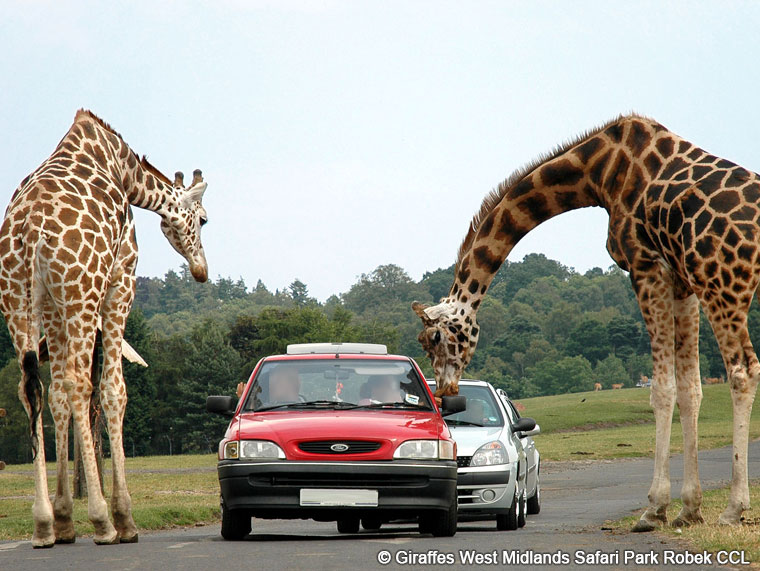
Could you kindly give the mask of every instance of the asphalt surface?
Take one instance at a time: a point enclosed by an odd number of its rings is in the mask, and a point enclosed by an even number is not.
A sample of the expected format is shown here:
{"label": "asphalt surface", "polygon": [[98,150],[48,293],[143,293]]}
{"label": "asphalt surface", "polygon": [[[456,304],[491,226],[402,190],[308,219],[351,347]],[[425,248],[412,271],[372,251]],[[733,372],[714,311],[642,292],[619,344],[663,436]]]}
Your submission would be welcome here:
{"label": "asphalt surface", "polygon": [[[253,533],[242,542],[225,542],[220,538],[218,525],[142,534],[137,545],[96,546],[89,538],[80,538],[74,545],[58,545],[51,549],[33,550],[29,542],[0,542],[0,569],[30,570],[71,569],[83,570],[172,569],[194,570],[279,569],[417,569],[500,568],[519,567],[533,569],[721,569],[714,556],[707,563],[698,560],[702,552],[688,551],[685,544],[656,535],[606,531],[604,522],[642,511],[654,467],[651,459],[545,464],[542,469],[542,509],[539,515],[529,516],[525,528],[515,531],[497,531],[494,522],[464,522],[453,539],[419,535],[415,525],[385,525],[380,532],[363,532],[353,535],[338,534],[334,523],[293,520],[253,520]],[[730,447],[700,453],[700,473],[704,489],[728,485],[730,477]],[[672,492],[676,498],[681,490],[682,458],[674,455],[671,466]],[[760,440],[750,444],[750,478],[760,478]],[[742,569],[742,564],[727,567]]]}

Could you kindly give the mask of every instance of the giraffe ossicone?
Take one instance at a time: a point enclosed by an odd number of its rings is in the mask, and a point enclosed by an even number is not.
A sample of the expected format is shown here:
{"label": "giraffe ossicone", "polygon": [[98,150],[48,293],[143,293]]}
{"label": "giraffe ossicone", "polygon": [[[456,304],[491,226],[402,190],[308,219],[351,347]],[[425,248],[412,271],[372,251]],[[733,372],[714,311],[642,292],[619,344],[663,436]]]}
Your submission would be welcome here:
{"label": "giraffe ossicone", "polygon": [[646,117],[624,115],[584,134],[513,173],[488,195],[472,221],[457,256],[454,281],[447,296],[433,307],[412,304],[424,327],[418,338],[431,360],[439,394],[455,393],[463,371],[470,360],[478,339],[477,310],[496,272],[521,238],[541,223],[563,212],[590,206],[603,207],[609,214],[607,249],[614,261],[629,274],[651,340],[653,363],[650,400],[656,420],[656,444],[653,481],[649,491],[649,505],[634,530],[647,531],[667,522],[666,511],[670,501],[669,447],[674,406],[678,403],[684,441],[683,508],[673,523],[678,526],[703,521],[697,455],[698,415],[702,397],[698,348],[700,306],[710,322],[723,357],[732,395],[733,429],[732,483],[728,505],[719,518],[720,523],[736,525],[749,505],[747,460],[750,416],[760,374],[760,365],[748,336],[747,314],[760,278],[760,176],[729,161],[710,154]]}
{"label": "giraffe ossicone", "polygon": [[[95,528],[95,543],[137,542],[138,534],[131,512],[131,500],[126,483],[122,430],[127,394],[122,371],[122,357],[138,359],[122,338],[135,293],[136,241],[131,206],[155,211],[161,218],[161,228],[172,246],[187,260],[195,280],[206,281],[208,268],[201,240],[201,229],[208,217],[201,201],[207,185],[196,170],[191,188],[185,189],[180,175],[172,182],[144,158],[140,159],[110,126],[89,111],[79,110],[72,125],[49,158],[37,170],[23,180],[12,197],[0,230],[0,304],[8,326],[22,372],[18,395],[30,419],[30,431],[34,460],[35,485],[33,547],[73,542],[76,536],[72,519],[73,505],[68,478],[68,428],[73,416],[75,437],[80,444],[87,486],[88,516]],[[89,405],[95,379],[90,379],[93,350],[98,329],[102,329],[103,365],[99,383],[101,403],[109,435],[113,470],[112,524],[100,486],[89,419]],[[52,505],[48,493],[41,413],[44,391],[39,374],[39,353],[42,328],[52,373],[47,399],[55,422],[57,469],[56,495]]]}

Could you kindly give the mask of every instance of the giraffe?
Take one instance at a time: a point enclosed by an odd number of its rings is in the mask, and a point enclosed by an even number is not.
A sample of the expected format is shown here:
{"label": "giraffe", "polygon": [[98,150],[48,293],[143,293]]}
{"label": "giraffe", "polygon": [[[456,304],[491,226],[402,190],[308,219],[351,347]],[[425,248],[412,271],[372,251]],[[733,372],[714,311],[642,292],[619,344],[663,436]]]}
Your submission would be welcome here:
{"label": "giraffe", "polygon": [[[161,215],[161,228],[171,245],[187,260],[193,277],[201,283],[207,279],[208,269],[199,233],[208,216],[200,201],[207,186],[197,169],[190,187],[184,188],[182,174],[177,172],[173,183],[144,158],[138,158],[116,131],[88,110],[78,110],[73,123],[50,157],[21,183],[11,198],[0,232],[0,304],[12,338],[22,372],[18,395],[29,417],[35,479],[33,548],[50,547],[55,543],[72,543],[76,537],[72,519],[73,505],[67,471],[69,422],[73,415],[74,433],[82,451],[88,494],[88,516],[94,525],[96,545],[138,541],[125,475],[122,424],[127,398],[121,363],[123,333],[134,296],[137,253],[134,224],[130,205],[151,210]],[[103,365],[99,387],[110,440],[113,466],[112,525],[99,483],[88,413],[93,380],[89,377],[97,328],[102,327]],[[38,345],[43,327],[52,371],[47,400],[56,426],[57,486],[52,505],[48,496],[41,413],[44,390],[40,381]]]}
{"label": "giraffe", "polygon": [[730,384],[733,410],[732,482],[729,503],[718,519],[721,524],[739,524],[742,512],[750,508],[747,464],[749,421],[760,369],[747,329],[747,313],[760,278],[760,176],[729,161],[707,153],[649,118],[633,114],[619,117],[580,136],[515,172],[486,197],[461,245],[455,266],[455,278],[448,294],[432,307],[416,302],[411,305],[424,324],[418,339],[432,362],[437,385],[436,395],[456,394],[463,369],[469,363],[478,340],[477,310],[496,272],[520,238],[545,220],[572,209],[594,206],[605,208],[609,216],[607,248],[614,261],[629,274],[650,338],[654,369],[650,400],[655,415],[656,439],[653,480],[648,495],[649,504],[633,531],[649,531],[667,523],[666,509],[670,501],[669,448],[674,404],[679,406],[684,445],[683,507],[672,524],[679,526],[703,521],[697,455],[699,409],[702,397],[698,358],[699,308],[703,309],[717,338]]}

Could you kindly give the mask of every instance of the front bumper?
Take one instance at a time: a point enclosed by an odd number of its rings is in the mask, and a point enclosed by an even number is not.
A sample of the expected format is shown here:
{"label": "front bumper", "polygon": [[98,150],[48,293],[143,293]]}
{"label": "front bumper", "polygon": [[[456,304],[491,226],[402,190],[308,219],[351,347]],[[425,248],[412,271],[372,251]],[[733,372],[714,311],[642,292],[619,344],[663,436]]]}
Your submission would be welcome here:
{"label": "front bumper", "polygon": [[[222,499],[227,510],[248,510],[252,516],[264,518],[311,518],[328,521],[349,515],[359,517],[379,515],[386,518],[416,516],[421,511],[450,509],[456,495],[457,467],[454,461],[303,461],[274,460],[270,461],[253,461],[223,460],[218,463],[218,470]],[[302,506],[300,500],[301,489],[348,489],[377,490],[377,507],[336,506]]]}
{"label": "front bumper", "polygon": [[515,487],[517,480],[517,467],[513,464],[502,464],[489,466],[459,468],[457,485],[458,501],[458,508],[460,516],[479,513],[490,514],[506,513],[510,509],[515,493]]}

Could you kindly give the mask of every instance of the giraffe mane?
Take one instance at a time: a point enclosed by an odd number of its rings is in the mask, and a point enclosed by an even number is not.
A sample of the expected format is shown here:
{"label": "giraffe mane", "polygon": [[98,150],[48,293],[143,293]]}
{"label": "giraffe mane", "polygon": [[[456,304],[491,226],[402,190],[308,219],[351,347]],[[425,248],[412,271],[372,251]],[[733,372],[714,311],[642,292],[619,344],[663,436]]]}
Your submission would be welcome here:
{"label": "giraffe mane", "polygon": [[637,114],[631,113],[627,115],[622,114],[597,127],[586,131],[558,145],[549,152],[544,153],[517,169],[496,187],[488,193],[481,204],[480,208],[473,217],[470,223],[468,231],[460,246],[457,256],[455,267],[458,269],[462,260],[469,250],[482,222],[494,209],[515,185],[541,165],[557,157],[587,139],[594,136],[616,122],[628,117],[634,117],[645,118]]}
{"label": "giraffe mane", "polygon": [[141,166],[146,170],[158,178],[158,179],[167,184],[172,185],[172,181],[153,165],[150,163],[144,154],[140,160]]}
{"label": "giraffe mane", "polygon": [[78,110],[75,118],[75,122],[83,118],[90,119],[120,139],[130,150],[143,168],[148,171],[162,181],[170,185],[173,183],[160,171],[147,160],[146,156],[139,158],[138,156],[124,140],[122,136],[116,131],[106,122],[89,110],[85,109]]}
{"label": "giraffe mane", "polygon": [[83,108],[78,110],[75,118],[75,122],[82,117],[88,118],[92,120],[98,124],[111,133],[123,140],[122,136],[116,131],[106,122],[89,110]]}

